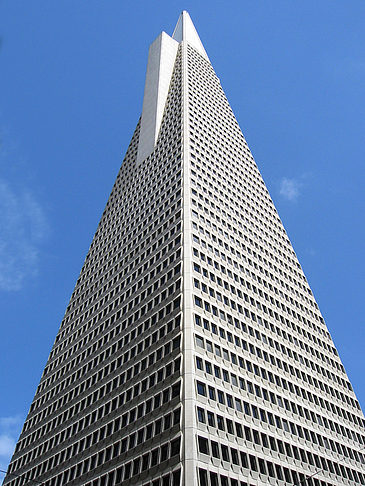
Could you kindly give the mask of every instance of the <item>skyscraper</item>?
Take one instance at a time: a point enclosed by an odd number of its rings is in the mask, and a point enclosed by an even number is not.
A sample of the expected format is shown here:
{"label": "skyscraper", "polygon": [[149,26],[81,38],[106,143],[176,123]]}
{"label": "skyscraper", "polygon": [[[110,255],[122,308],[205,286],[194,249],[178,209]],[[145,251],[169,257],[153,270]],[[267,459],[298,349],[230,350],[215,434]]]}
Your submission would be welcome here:
{"label": "skyscraper", "polygon": [[81,271],[16,448],[5,484],[15,486],[30,484],[104,486],[114,485],[171,486],[184,485],[219,486],[300,485],[331,486],[364,484],[364,417],[311,291],[263,181],[202,44],[186,11],[182,13],[172,36],[162,33],[150,46],[142,114]]}

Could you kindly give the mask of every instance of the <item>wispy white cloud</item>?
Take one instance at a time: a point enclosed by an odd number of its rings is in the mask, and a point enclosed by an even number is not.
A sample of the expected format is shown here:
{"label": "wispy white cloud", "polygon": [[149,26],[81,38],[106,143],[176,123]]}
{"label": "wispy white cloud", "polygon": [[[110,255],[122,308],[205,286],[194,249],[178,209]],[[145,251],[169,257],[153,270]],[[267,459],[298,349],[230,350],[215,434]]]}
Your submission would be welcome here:
{"label": "wispy white cloud", "polygon": [[5,459],[5,462],[9,462],[13,453],[15,446],[16,443],[14,438],[10,437],[10,436],[5,434],[1,434],[0,437],[0,457],[1,459]]}
{"label": "wispy white cloud", "polygon": [[46,236],[48,231],[48,227],[44,210],[31,192],[27,189],[16,189],[9,184],[6,180],[0,178],[0,290],[11,291],[20,290],[28,277],[36,275],[38,270],[40,245]]}
{"label": "wispy white cloud", "polygon": [[20,415],[5,417],[0,417],[0,459],[1,469],[5,469],[10,461],[12,455],[20,432],[23,421]]}
{"label": "wispy white cloud", "polygon": [[46,214],[33,189],[34,174],[30,176],[31,172],[17,143],[5,125],[1,124],[1,115],[0,117],[0,291],[14,291],[21,290],[28,278],[36,276],[39,268],[41,246],[49,232]]}
{"label": "wispy white cloud", "polygon": [[18,429],[19,425],[22,423],[22,419],[20,415],[16,415],[14,416],[4,417],[0,417],[0,430],[7,430],[5,431],[13,430],[14,428]]}
{"label": "wispy white cloud", "polygon": [[295,179],[283,178],[280,183],[280,188],[279,193],[286,199],[293,202],[297,200],[300,194],[300,189],[302,185],[300,182]]}
{"label": "wispy white cloud", "polygon": [[327,67],[332,73],[336,78],[341,79],[345,78],[348,79],[349,77],[354,80],[356,80],[356,78],[363,79],[365,74],[365,62],[363,58],[349,57],[342,58],[336,58],[335,62],[328,62]]}

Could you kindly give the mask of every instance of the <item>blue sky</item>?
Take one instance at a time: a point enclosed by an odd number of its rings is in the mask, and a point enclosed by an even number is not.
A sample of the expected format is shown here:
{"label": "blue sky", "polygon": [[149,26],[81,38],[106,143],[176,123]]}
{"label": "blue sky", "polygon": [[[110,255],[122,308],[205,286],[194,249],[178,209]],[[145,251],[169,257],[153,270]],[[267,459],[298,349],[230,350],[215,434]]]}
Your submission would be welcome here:
{"label": "blue sky", "polygon": [[24,420],[85,256],[141,110],[148,46],[162,29],[171,34],[181,9],[189,11],[273,198],[361,403],[365,405],[364,374],[364,275],[365,47],[365,5],[364,1],[321,0],[301,2],[292,0],[198,1],[140,1],[6,0],[0,3],[1,66],[0,87],[0,300],[1,312],[0,375],[0,469],[6,469],[13,446]]}

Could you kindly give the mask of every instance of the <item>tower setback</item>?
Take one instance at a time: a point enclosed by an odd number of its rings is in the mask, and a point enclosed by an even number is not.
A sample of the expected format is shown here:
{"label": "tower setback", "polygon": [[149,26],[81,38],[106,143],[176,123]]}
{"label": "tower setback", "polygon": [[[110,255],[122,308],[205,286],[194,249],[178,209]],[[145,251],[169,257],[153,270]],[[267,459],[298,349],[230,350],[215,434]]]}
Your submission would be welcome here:
{"label": "tower setback", "polygon": [[44,486],[189,486],[352,486],[365,484],[365,451],[364,416],[310,288],[251,153],[188,13],[182,12],[172,37],[163,32],[150,46],[142,113],[82,268],[21,433],[4,482],[6,486],[40,484]]}

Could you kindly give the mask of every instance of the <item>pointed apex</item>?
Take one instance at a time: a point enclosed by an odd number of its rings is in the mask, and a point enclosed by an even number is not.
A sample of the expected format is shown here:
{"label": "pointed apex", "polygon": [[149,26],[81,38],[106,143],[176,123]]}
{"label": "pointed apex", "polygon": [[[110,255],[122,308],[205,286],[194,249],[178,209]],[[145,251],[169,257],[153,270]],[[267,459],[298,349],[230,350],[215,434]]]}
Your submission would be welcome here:
{"label": "pointed apex", "polygon": [[188,12],[184,10],[180,15],[172,36],[172,38],[178,42],[186,41],[200,53],[204,57],[209,61],[209,59],[201,41],[193,23]]}

